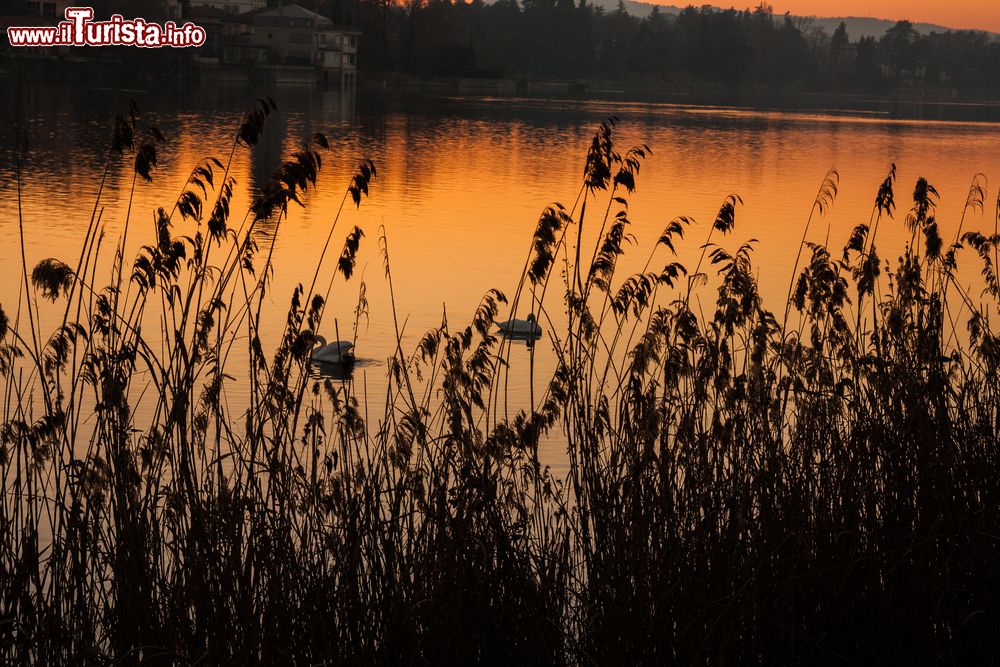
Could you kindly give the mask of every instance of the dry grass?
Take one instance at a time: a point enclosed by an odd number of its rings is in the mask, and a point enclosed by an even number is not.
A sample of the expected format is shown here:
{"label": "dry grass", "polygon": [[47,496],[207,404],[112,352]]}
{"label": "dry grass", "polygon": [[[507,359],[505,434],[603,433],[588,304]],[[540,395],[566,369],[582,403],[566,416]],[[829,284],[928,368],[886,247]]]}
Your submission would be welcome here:
{"label": "dry grass", "polygon": [[[326,140],[315,134],[280,167],[237,226],[230,218],[230,165],[236,150],[251,150],[274,105],[262,99],[247,113],[226,159],[198,164],[175,207],[158,215],[156,241],[128,261],[119,239],[110,276],[96,276],[102,245],[99,199],[76,266],[49,259],[25,274],[21,303],[0,316],[0,368],[4,399],[0,439],[0,656],[22,664],[131,663],[175,664],[512,663],[576,664],[979,663],[997,659],[1000,468],[1000,346],[990,327],[999,299],[997,230],[966,233],[949,246],[937,234],[935,189],[920,181],[908,217],[914,240],[892,265],[877,259],[877,226],[894,223],[895,169],[882,184],[869,222],[855,228],[841,257],[803,240],[782,323],[764,307],[753,275],[751,242],[724,249],[739,214],[740,198],[726,199],[692,273],[676,261],[673,251],[693,222],[683,217],[667,226],[640,274],[620,277],[616,269],[629,237],[628,201],[649,147],[617,153],[612,119],[595,133],[576,205],[544,210],[513,297],[489,291],[469,327],[433,329],[411,354],[399,345],[389,369],[389,406],[376,422],[364,423],[352,382],[314,379],[308,360],[331,288],[318,277],[350,277],[363,233],[352,229],[332,267],[293,294],[281,342],[265,352],[258,332],[274,246],[257,247],[253,230],[266,219],[278,235],[289,205],[316,181]],[[533,312],[544,325],[559,366],[531,412],[497,419],[509,345],[493,336],[493,320],[504,309]],[[137,179],[154,177],[160,135],[128,111],[115,124],[104,177],[127,158]],[[570,471],[559,479],[538,463],[539,438],[546,433],[565,442]],[[970,296],[952,279],[960,256],[981,264],[986,292]],[[219,396],[236,373],[251,386],[246,413],[231,414]],[[366,160],[350,180],[343,199],[360,206],[377,174]],[[153,378],[143,404],[151,423],[136,430],[135,371]],[[810,221],[837,197],[833,172],[821,187]],[[715,294],[716,311],[702,317],[689,307],[694,293]],[[64,313],[51,336],[39,332],[41,307]],[[599,223],[600,241],[590,254],[571,241]],[[176,216],[200,223],[193,237],[172,236]],[[231,369],[230,350],[247,344],[249,367]],[[966,208],[984,209],[985,189],[977,179]],[[547,315],[554,306],[569,311],[568,326],[556,329]],[[963,305],[967,333],[956,335],[955,298]],[[389,247],[383,230],[378,238],[391,290]],[[161,322],[155,345],[143,330],[148,321]]]}

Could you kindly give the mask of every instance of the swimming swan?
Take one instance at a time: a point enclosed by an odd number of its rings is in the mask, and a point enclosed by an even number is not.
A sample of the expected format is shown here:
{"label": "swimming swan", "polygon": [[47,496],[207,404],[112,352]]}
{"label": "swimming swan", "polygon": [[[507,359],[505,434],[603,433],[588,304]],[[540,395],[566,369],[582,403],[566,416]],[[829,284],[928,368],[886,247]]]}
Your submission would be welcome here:
{"label": "swimming swan", "polygon": [[522,336],[541,336],[542,331],[540,326],[537,323],[534,314],[529,314],[525,320],[514,319],[503,322],[498,322],[497,325],[501,333],[505,335]]}
{"label": "swimming swan", "polygon": [[354,344],[349,341],[338,340],[328,344],[325,338],[320,335],[316,335],[315,339],[317,346],[311,353],[311,358],[313,361],[330,363],[349,363],[354,361],[354,356],[352,350]]}

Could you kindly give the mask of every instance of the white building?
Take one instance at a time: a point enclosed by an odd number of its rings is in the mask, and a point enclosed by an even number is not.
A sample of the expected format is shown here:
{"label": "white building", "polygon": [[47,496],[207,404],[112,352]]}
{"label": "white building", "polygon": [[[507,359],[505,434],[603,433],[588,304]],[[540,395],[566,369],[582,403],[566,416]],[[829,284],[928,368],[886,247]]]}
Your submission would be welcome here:
{"label": "white building", "polygon": [[361,31],[335,25],[331,19],[294,4],[279,7],[242,14],[233,21],[242,27],[233,31],[223,50],[223,62],[261,65],[313,67],[323,83],[334,83],[351,88],[356,82],[358,39]]}

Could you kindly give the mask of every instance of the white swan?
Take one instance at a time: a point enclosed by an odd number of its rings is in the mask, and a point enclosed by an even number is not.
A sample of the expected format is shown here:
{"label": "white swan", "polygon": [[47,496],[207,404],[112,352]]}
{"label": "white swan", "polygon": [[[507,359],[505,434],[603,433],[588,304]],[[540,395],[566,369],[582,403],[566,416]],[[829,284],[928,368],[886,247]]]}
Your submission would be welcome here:
{"label": "white swan", "polygon": [[501,333],[508,336],[518,336],[523,337],[528,336],[537,337],[541,336],[542,331],[540,326],[536,321],[534,314],[529,314],[525,320],[513,319],[502,322],[498,322],[497,325]]}
{"label": "white swan", "polygon": [[354,361],[354,356],[352,350],[354,344],[349,341],[337,340],[328,344],[325,338],[320,335],[316,335],[315,338],[317,346],[311,353],[311,358],[313,361],[330,363],[349,363]]}

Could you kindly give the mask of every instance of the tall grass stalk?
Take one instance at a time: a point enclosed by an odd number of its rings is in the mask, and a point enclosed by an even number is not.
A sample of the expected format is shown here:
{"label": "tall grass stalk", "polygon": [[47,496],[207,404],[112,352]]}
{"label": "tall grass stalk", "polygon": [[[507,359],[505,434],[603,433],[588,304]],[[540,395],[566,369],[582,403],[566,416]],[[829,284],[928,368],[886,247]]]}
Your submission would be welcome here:
{"label": "tall grass stalk", "polygon": [[[874,241],[879,224],[893,224],[895,165],[881,185],[870,217],[854,228],[839,258],[824,244],[807,242],[812,218],[832,204],[838,181],[830,171],[809,214],[781,323],[765,306],[753,267],[754,241],[736,242],[739,196],[726,198],[690,273],[675,253],[694,220],[679,217],[665,227],[638,274],[623,275],[621,259],[634,241],[628,207],[648,146],[617,153],[613,120],[600,125],[586,154],[581,192],[571,209],[554,203],[541,214],[514,292],[488,291],[465,327],[443,320],[407,352],[395,297],[386,228],[377,230],[395,335],[382,414],[369,414],[367,382],[319,376],[309,363],[332,291],[359,281],[353,338],[367,312],[366,285],[353,274],[364,230],[348,231],[339,258],[329,251],[340,223],[375,187],[375,165],[365,159],[349,182],[308,285],[293,290],[278,341],[266,348],[261,332],[276,232],[320,175],[326,139],[312,134],[256,194],[240,225],[230,225],[231,168],[236,150],[252,151],[275,105],[264,98],[253,103],[235,130],[227,161],[208,157],[195,167],[176,202],[154,213],[152,241],[129,260],[123,232],[104,280],[102,186],[75,267],[50,257],[29,270],[22,251],[22,288],[11,318],[0,308],[0,369],[4,391],[0,438],[0,657],[17,664],[462,664],[987,663],[997,658],[1000,467],[1000,341],[990,327],[997,315],[1000,196],[991,234],[968,230],[964,213],[952,246],[939,244],[933,185],[918,181],[909,218],[912,239],[894,264],[879,260]],[[511,342],[496,338],[494,321],[503,308],[517,314],[525,301],[546,330],[538,351],[553,355],[555,371],[525,411],[508,407]],[[131,108],[116,119],[103,176],[131,169],[130,200],[154,173],[162,137]],[[587,203],[605,211],[589,262],[581,248]],[[979,298],[954,280],[966,256],[980,269],[984,288]],[[54,332],[43,337],[39,313],[48,301],[63,315]],[[985,187],[977,176],[966,210],[985,208]],[[232,400],[227,389],[236,381],[247,385],[245,405]],[[964,309],[948,310],[948,285],[954,285]],[[543,462],[564,457],[565,471],[557,475]],[[236,345],[247,345],[246,366],[233,361]]]}

